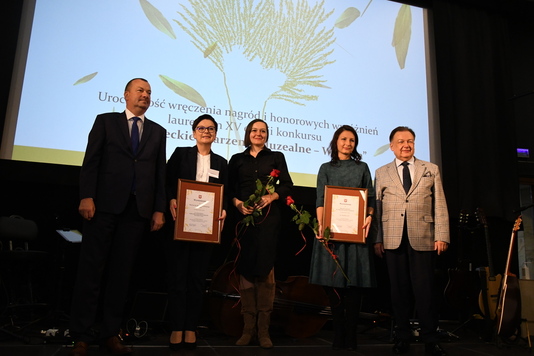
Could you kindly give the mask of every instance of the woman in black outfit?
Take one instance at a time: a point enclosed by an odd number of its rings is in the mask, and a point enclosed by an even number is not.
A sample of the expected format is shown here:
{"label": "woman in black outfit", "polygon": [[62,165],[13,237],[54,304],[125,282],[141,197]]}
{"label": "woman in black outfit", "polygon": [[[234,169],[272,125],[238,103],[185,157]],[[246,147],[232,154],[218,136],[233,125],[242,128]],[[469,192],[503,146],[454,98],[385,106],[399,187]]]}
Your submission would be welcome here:
{"label": "woman in black outfit", "polygon": [[[174,234],[174,224],[170,224],[166,249],[168,272],[168,311],[172,332],[170,338],[170,349],[175,350],[182,348],[191,349],[196,348],[196,332],[201,311],[203,295],[205,291],[206,277],[209,265],[213,244],[200,242],[173,240]],[[214,118],[209,115],[201,115],[192,123],[193,135],[196,141],[196,145],[192,147],[177,147],[167,163],[167,189],[168,199],[173,220],[176,220],[177,196],[177,189],[178,179],[184,179],[224,184],[227,182],[227,160],[211,151],[211,146],[216,137],[218,126]],[[226,217],[226,211],[224,205],[220,221]]]}
{"label": "woman in black outfit", "polygon": [[[272,151],[265,145],[268,139],[268,127],[266,122],[257,119],[250,122],[247,126],[244,139],[245,151],[232,156],[229,165],[229,195],[239,214],[240,219],[253,213],[254,209],[261,209],[262,214],[254,219],[254,223],[248,226],[242,225],[238,227],[241,250],[236,262],[237,266],[237,272],[240,276],[241,313],[244,319],[244,325],[243,334],[235,345],[248,345],[256,335],[262,348],[273,348],[268,331],[275,293],[274,265],[276,253],[276,245],[280,228],[280,209],[278,200],[283,202],[289,194],[293,185],[284,156],[281,152]],[[275,186],[275,192],[271,194],[265,194],[255,206],[245,207],[244,202],[255,192],[257,178],[265,185],[273,169],[279,170],[279,177],[275,178],[273,182],[279,181]]]}

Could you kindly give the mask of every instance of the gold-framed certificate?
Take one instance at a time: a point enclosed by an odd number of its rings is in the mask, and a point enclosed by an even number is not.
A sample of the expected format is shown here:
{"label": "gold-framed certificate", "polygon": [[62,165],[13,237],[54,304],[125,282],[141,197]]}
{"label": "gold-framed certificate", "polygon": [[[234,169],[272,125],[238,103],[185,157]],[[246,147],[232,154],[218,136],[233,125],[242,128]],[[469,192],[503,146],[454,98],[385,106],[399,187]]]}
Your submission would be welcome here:
{"label": "gold-framed certificate", "polygon": [[367,188],[358,188],[331,186],[325,186],[324,203],[324,211],[323,222],[324,226],[330,228],[330,235],[331,239],[338,241],[360,243],[366,243],[365,231],[362,227],[364,224],[367,213]]}
{"label": "gold-framed certificate", "polygon": [[180,240],[213,243],[220,243],[220,239],[222,223],[219,219],[222,211],[223,201],[223,185],[216,183],[200,182],[191,180],[179,179],[177,192],[177,215],[175,224],[174,237],[175,240]]}

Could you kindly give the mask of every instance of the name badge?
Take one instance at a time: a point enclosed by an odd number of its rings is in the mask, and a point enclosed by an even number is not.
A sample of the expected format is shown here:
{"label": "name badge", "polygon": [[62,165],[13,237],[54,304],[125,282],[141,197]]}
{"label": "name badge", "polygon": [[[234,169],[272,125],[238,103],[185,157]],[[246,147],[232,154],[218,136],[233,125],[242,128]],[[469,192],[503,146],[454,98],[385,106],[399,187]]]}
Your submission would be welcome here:
{"label": "name badge", "polygon": [[210,177],[219,178],[219,172],[218,170],[210,169],[208,171],[208,176]]}

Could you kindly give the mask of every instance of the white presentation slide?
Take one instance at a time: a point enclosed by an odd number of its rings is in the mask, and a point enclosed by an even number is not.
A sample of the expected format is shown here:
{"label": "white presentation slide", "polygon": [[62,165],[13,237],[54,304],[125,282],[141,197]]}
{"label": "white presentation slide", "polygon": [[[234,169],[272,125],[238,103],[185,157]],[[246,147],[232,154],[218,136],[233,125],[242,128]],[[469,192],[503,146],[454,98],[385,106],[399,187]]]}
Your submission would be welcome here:
{"label": "white presentation slide", "polygon": [[11,96],[11,123],[16,122],[11,159],[73,165],[81,165],[89,131],[98,113],[124,110],[124,86],[131,78],[140,77],[147,79],[152,86],[152,104],[145,116],[167,129],[167,152],[168,158],[177,146],[193,146],[191,123],[202,114],[211,114],[219,122],[218,139],[211,149],[229,160],[232,155],[243,150],[244,128],[252,119],[261,118],[269,124],[269,148],[284,152],[295,185],[314,187],[319,166],[331,159],[327,150],[335,129],[344,124],[354,127],[359,137],[358,149],[374,174],[375,169],[393,160],[394,156],[389,149],[389,134],[397,125],[410,126],[416,133],[416,157],[429,160],[429,106],[424,9],[384,0],[329,0],[319,1],[261,0],[239,1],[209,0],[36,0],[26,58],[22,57],[19,94]]}

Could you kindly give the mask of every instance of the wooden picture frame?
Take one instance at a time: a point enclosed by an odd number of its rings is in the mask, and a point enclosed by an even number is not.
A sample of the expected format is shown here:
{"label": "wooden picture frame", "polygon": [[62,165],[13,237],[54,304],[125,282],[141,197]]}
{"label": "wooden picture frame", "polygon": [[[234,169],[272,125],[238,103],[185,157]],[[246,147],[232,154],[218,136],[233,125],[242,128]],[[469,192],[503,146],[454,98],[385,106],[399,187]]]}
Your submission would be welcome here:
{"label": "wooden picture frame", "polygon": [[223,192],[224,188],[222,184],[196,181],[183,179],[179,179],[177,193],[177,215],[175,223],[174,236],[174,240],[192,241],[221,244],[221,236],[222,222],[219,218],[221,214],[223,205]]}
{"label": "wooden picture frame", "polygon": [[362,227],[364,224],[367,213],[367,188],[358,188],[331,186],[325,185],[323,223],[325,227],[330,227],[330,238],[335,241],[362,243],[366,243],[365,231]]}

